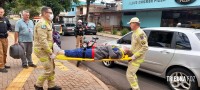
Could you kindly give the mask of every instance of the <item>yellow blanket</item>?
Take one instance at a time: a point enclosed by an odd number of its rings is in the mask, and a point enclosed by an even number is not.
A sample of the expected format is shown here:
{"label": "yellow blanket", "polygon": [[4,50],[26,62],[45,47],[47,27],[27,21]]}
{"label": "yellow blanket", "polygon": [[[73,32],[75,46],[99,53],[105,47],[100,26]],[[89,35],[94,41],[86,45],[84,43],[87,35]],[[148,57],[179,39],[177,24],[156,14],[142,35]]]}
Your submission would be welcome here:
{"label": "yellow blanket", "polygon": [[[64,55],[58,55],[57,54],[56,59],[61,60],[65,60],[78,61],[94,61],[94,59],[88,58],[78,58],[72,57],[68,57]],[[95,60],[98,61],[110,61],[119,60],[126,61],[131,60],[131,57],[128,57],[128,55],[125,55],[123,58],[119,59],[109,59]]]}

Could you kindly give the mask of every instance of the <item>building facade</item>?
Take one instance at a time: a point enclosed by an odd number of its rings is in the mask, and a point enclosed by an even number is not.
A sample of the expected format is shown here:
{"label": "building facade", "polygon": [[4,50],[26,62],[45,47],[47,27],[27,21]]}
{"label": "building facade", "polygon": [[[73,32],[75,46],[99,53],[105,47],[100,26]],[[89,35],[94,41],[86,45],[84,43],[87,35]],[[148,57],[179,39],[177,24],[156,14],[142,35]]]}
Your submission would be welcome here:
{"label": "building facade", "polygon": [[92,7],[89,13],[89,21],[92,22],[96,23],[97,24],[101,24],[99,25],[103,26],[104,30],[109,31],[115,29],[119,29],[121,25],[120,26],[121,22],[122,15],[121,11],[122,7],[121,8],[122,4],[120,0],[110,3],[106,3],[102,5],[97,5],[93,6],[93,9]]}
{"label": "building facade", "polygon": [[198,10],[200,7],[200,0],[123,0],[123,5],[122,12],[123,10],[122,18],[123,26],[130,26],[126,23],[133,17],[137,17],[140,19],[141,23],[141,27],[174,27],[178,24],[176,23],[180,23],[185,27],[187,27],[200,28],[200,10]]}

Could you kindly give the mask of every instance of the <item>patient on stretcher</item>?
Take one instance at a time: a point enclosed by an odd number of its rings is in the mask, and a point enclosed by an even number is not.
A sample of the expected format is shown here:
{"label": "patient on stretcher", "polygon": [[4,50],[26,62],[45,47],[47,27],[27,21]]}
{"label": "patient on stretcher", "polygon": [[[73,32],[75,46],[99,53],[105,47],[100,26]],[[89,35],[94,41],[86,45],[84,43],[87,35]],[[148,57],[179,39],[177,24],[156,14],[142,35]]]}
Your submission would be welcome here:
{"label": "patient on stretcher", "polygon": [[95,60],[107,59],[108,58],[115,59],[119,59],[123,57],[127,50],[125,48],[121,48],[116,46],[99,46],[92,48],[88,48],[84,50],[84,48],[79,48],[71,50],[64,50],[60,49],[56,43],[54,43],[53,48],[54,54],[59,55],[64,55],[68,57],[84,58],[91,58]]}

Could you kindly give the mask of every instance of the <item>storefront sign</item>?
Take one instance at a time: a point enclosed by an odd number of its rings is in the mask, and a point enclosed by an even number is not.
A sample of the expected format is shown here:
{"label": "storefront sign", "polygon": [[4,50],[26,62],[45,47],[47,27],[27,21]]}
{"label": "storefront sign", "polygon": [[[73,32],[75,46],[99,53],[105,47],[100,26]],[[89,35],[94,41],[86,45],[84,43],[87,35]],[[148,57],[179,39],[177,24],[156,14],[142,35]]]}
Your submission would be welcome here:
{"label": "storefront sign", "polygon": [[178,4],[182,4],[187,5],[185,4],[190,4],[196,1],[197,0],[175,0]]}
{"label": "storefront sign", "polygon": [[131,1],[130,0],[129,5],[140,4],[152,3],[156,3],[165,2],[167,0],[133,0],[135,1]]}
{"label": "storefront sign", "polygon": [[200,5],[200,0],[122,0],[123,2],[123,6],[122,10],[132,10],[147,9],[158,9],[169,8],[173,8],[186,7],[184,8],[193,7],[199,7]]}

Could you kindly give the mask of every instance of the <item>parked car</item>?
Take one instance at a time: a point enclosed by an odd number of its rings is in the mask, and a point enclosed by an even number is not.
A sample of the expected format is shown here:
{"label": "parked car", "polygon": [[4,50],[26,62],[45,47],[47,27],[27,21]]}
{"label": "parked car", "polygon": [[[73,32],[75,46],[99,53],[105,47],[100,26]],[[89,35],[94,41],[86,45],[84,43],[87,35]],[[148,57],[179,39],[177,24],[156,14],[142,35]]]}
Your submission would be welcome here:
{"label": "parked car", "polygon": [[62,24],[62,35],[64,36],[68,34],[69,36],[69,34],[73,34],[74,35],[75,24],[73,23],[64,23],[66,24]]}
{"label": "parked car", "polygon": [[[171,89],[176,90],[199,90],[198,87],[200,87],[200,29],[187,28],[173,27],[160,27],[156,28],[144,28],[145,33],[148,37],[148,41],[149,49],[146,54],[145,61],[146,62],[142,63],[139,70],[164,78],[167,80],[169,85]],[[121,38],[117,40],[109,42],[103,43],[109,45],[126,46],[130,48],[131,46],[131,38],[132,32],[129,32],[129,33],[125,35]],[[119,64],[127,66],[128,62],[122,61],[106,61],[102,63],[107,67],[111,67],[115,64]],[[180,76],[186,77],[186,81],[177,81],[173,79],[179,76]],[[169,80],[169,76],[170,78],[171,76],[173,80]]]}
{"label": "parked car", "polygon": [[60,24],[53,23],[53,29],[54,29],[61,34],[62,34],[62,25]]}
{"label": "parked car", "polygon": [[86,26],[85,33],[86,34],[88,34],[93,33],[91,34],[96,35],[97,32],[95,23],[89,22],[88,22]]}

